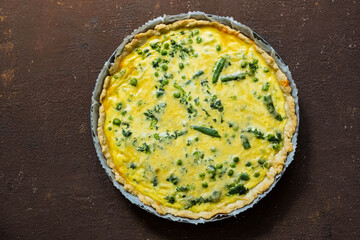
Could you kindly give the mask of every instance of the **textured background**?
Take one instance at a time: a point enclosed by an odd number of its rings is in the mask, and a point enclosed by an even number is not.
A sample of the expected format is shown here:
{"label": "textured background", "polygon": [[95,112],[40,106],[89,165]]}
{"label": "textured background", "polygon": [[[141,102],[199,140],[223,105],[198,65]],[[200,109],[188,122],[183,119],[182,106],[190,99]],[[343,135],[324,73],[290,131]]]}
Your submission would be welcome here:
{"label": "textured background", "polygon": [[[201,1],[146,1],[142,0],[102,1],[52,1],[0,0],[0,225],[0,239],[244,239],[343,239],[360,239],[360,139],[360,83],[359,79],[360,33],[360,6],[358,1],[275,1]],[[219,222],[196,226],[172,222],[158,218],[129,203],[111,183],[101,166],[95,152],[90,133],[89,113],[92,91],[98,74],[105,62],[124,37],[148,20],[164,14],[177,14],[189,11],[199,10],[209,13],[232,17],[249,26],[267,40],[278,52],[289,66],[299,90],[301,114],[301,123],[295,159],[273,191],[252,209],[238,216]]]}

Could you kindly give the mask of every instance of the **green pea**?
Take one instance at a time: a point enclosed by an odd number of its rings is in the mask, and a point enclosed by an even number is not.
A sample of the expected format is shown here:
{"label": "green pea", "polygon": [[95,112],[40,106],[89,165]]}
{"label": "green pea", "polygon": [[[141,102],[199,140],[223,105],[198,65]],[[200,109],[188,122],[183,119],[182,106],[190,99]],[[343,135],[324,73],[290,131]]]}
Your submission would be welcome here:
{"label": "green pea", "polygon": [[211,147],[211,152],[216,152],[216,148],[215,147]]}
{"label": "green pea", "polygon": [[168,70],[168,66],[164,64],[160,66],[162,67],[161,68],[163,71],[167,71]]}
{"label": "green pea", "polygon": [[239,157],[234,157],[233,160],[235,163],[239,162]]}
{"label": "green pea", "polygon": [[199,141],[199,138],[197,137],[196,136],[194,140],[196,141]]}
{"label": "green pea", "polygon": [[110,127],[109,125],[108,130],[111,131],[112,129],[111,125]]}
{"label": "green pea", "polygon": [[165,43],[164,46],[165,49],[168,49],[169,47],[169,43]]}
{"label": "green pea", "polygon": [[255,176],[256,178],[260,176],[260,174],[261,173],[257,172],[254,174],[254,178]]}
{"label": "green pea", "polygon": [[196,39],[197,44],[198,43],[201,43],[202,41],[202,39],[199,35]]}
{"label": "green pea", "polygon": [[130,80],[130,84],[133,86],[137,86],[137,79],[133,78]]}
{"label": "green pea", "polygon": [[265,73],[269,72],[271,70],[267,67],[265,67],[264,70]]}
{"label": "green pea", "polygon": [[241,68],[245,68],[247,66],[247,62],[245,61],[241,63]]}
{"label": "green pea", "polygon": [[119,77],[119,74],[115,74],[114,77],[116,79],[120,78]]}
{"label": "green pea", "polygon": [[186,79],[186,76],[184,75],[183,74],[181,78],[183,79]]}
{"label": "green pea", "polygon": [[246,181],[250,180],[250,178],[248,174],[247,173],[243,173],[240,175],[240,179]]}
{"label": "green pea", "polygon": [[183,63],[179,63],[179,68],[182,69],[184,68],[184,64]]}
{"label": "green pea", "polygon": [[228,172],[228,176],[232,176],[234,173],[234,172],[231,168]]}
{"label": "green pea", "polygon": [[167,51],[166,50],[162,50],[161,53],[161,55],[165,56],[166,54],[167,56]]}
{"label": "green pea", "polygon": [[253,82],[258,82],[260,80],[256,77],[254,77],[253,80]]}
{"label": "green pea", "polygon": [[176,98],[179,98],[181,94],[179,93],[181,92],[174,92],[173,96]]}
{"label": "green pea", "polygon": [[208,186],[207,182],[203,182],[202,185],[202,187],[207,188]]}
{"label": "green pea", "polygon": [[216,45],[216,51],[221,51],[221,46],[220,45]]}
{"label": "green pea", "polygon": [[199,34],[199,30],[197,29],[195,29],[194,32],[195,35],[198,35]]}
{"label": "green pea", "polygon": [[230,167],[233,168],[237,167],[236,166],[236,163],[232,162],[231,164],[230,162]]}
{"label": "green pea", "polygon": [[246,167],[250,167],[252,165],[251,162],[247,162],[245,165]]}
{"label": "green pea", "polygon": [[121,122],[120,119],[116,118],[113,120],[113,124],[119,126]]}
{"label": "green pea", "polygon": [[273,149],[277,150],[281,147],[280,146],[279,144],[275,144],[274,146],[273,144]]}
{"label": "green pea", "polygon": [[223,166],[223,164],[220,164],[220,163],[216,165],[216,167],[217,169],[221,169]]}
{"label": "green pea", "polygon": [[198,53],[194,53],[193,55],[194,57],[198,57]]}
{"label": "green pea", "polygon": [[123,106],[124,105],[120,102],[116,104],[116,110],[119,110],[119,112],[122,108]]}
{"label": "green pea", "polygon": [[205,173],[200,173],[199,176],[200,178],[204,178],[205,177]]}
{"label": "green pea", "polygon": [[157,73],[156,71],[154,74],[155,77],[158,77],[159,75],[158,71]]}
{"label": "green pea", "polygon": [[180,166],[182,165],[182,160],[180,159],[178,160],[177,161],[177,165]]}

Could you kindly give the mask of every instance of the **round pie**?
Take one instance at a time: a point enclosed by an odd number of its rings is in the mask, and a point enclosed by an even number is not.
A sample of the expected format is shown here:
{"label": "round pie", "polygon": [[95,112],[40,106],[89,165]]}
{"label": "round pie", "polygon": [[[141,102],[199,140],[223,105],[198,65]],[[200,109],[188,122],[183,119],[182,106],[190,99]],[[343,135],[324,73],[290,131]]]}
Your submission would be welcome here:
{"label": "round pie", "polygon": [[98,135],[103,153],[116,178],[128,192],[136,196],[145,204],[151,206],[159,213],[195,219],[201,218],[209,219],[219,214],[226,214],[249,204],[272,185],[277,174],[281,173],[288,154],[293,148],[291,141],[297,124],[294,102],[288,80],[272,58],[251,40],[238,31],[216,22],[190,19],[167,24],[159,24],[152,30],[136,35],[124,49],[111,68],[105,80],[100,98],[101,106],[99,110]]}

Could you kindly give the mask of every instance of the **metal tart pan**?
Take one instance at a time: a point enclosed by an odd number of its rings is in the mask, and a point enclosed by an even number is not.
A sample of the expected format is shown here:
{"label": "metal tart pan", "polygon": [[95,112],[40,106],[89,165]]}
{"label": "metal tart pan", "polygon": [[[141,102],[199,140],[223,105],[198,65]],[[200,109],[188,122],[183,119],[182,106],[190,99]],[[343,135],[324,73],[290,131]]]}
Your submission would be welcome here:
{"label": "metal tart pan", "polygon": [[[94,90],[92,96],[90,114],[91,128],[92,136],[96,151],[101,164],[113,184],[129,201],[143,209],[159,217],[178,222],[197,224],[217,221],[238,215],[248,209],[253,207],[272,190],[283,175],[286,169],[294,159],[295,150],[296,150],[300,116],[299,115],[298,90],[287,65],[283,61],[277,52],[262,38],[248,27],[236,21],[231,17],[226,17],[203,13],[204,12],[189,12],[184,14],[172,15],[165,15],[149,21],[137,29],[131,34],[126,36],[124,40],[105,63],[96,81]],[[250,204],[227,214],[219,214],[210,219],[192,219],[174,216],[170,214],[161,215],[153,208],[142,203],[137,196],[132,195],[124,189],[123,185],[117,182],[111,168],[107,165],[107,161],[102,152],[97,135],[97,130],[99,114],[99,100],[105,78],[109,75],[109,70],[117,57],[122,51],[125,45],[131,41],[136,34],[141,33],[153,28],[160,23],[167,24],[186,19],[206,20],[223,24],[239,31],[251,39],[274,59],[277,64],[287,77],[290,83],[292,89],[292,93],[295,103],[295,108],[297,119],[297,123],[296,130],[292,139],[293,147],[293,151],[289,153],[282,172],[275,177],[275,181],[268,190],[261,194]]]}

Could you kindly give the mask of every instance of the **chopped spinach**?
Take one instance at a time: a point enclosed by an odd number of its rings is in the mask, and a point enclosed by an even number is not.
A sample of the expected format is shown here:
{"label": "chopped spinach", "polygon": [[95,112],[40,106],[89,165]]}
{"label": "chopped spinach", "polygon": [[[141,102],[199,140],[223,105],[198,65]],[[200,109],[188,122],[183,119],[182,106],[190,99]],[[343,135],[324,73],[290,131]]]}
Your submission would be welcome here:
{"label": "chopped spinach", "polygon": [[177,177],[173,174],[172,174],[165,180],[172,183],[175,185],[177,185],[179,181],[178,177]]}

